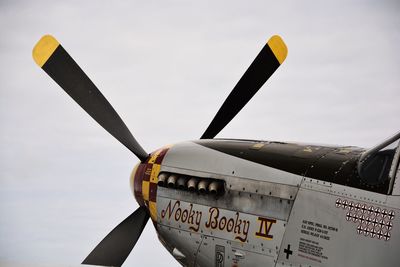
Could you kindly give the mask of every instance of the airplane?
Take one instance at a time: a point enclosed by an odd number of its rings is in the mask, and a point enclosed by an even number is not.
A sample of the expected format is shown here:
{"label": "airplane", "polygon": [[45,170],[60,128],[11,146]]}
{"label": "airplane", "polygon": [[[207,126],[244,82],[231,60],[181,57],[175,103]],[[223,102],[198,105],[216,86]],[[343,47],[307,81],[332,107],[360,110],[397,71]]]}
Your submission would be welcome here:
{"label": "airplane", "polygon": [[257,140],[214,138],[231,121],[286,59],[288,48],[280,36],[274,35],[267,42],[231,92],[200,139],[165,146],[151,153],[147,153],[136,140],[108,101],[58,41],[50,35],[44,35],[33,48],[33,60],[71,97],[94,119],[139,159],[130,176],[130,186],[139,207],[107,235],[84,260],[81,264],[109,266],[121,266],[135,245],[149,219],[154,225],[159,241],[182,266],[357,266],[400,266],[400,166],[400,132],[368,149],[352,146],[340,146]]}

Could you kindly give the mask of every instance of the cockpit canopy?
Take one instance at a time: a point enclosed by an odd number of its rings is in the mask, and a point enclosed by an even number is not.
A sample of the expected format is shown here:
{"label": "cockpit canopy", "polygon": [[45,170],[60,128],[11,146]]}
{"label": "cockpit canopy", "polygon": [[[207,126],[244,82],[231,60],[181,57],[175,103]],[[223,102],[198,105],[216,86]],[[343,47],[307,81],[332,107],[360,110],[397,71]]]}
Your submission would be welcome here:
{"label": "cockpit canopy", "polygon": [[397,134],[388,139],[374,147],[364,152],[361,156],[358,163],[358,172],[363,182],[371,186],[373,186],[387,182],[389,183],[387,193],[391,194],[395,178],[399,163],[400,143],[400,133]]}

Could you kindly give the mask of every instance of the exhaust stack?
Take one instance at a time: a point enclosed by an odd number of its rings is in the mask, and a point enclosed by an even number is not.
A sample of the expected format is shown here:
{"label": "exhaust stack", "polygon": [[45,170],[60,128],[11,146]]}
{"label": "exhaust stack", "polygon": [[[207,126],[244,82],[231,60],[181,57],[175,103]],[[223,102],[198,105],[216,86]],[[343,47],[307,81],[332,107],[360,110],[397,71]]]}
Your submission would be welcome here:
{"label": "exhaust stack", "polygon": [[192,192],[194,192],[197,188],[198,183],[198,179],[193,177],[187,182],[187,184],[188,190]]}
{"label": "exhaust stack", "polygon": [[166,173],[161,173],[158,177],[158,183],[157,181],[158,186],[165,186],[166,182],[168,178],[168,174]]}
{"label": "exhaust stack", "polygon": [[222,184],[221,183],[217,181],[214,181],[209,184],[208,189],[211,194],[216,195],[220,193],[222,188]]}
{"label": "exhaust stack", "polygon": [[186,178],[184,176],[180,176],[177,181],[176,184],[177,184],[177,188],[181,190],[185,190],[186,188]]}
{"label": "exhaust stack", "polygon": [[198,184],[198,189],[199,193],[204,194],[207,192],[208,184],[209,186],[209,181],[206,179],[201,180]]}
{"label": "exhaust stack", "polygon": [[178,178],[176,174],[171,174],[168,179],[168,180],[167,184],[169,188],[175,188],[176,183],[177,179]]}

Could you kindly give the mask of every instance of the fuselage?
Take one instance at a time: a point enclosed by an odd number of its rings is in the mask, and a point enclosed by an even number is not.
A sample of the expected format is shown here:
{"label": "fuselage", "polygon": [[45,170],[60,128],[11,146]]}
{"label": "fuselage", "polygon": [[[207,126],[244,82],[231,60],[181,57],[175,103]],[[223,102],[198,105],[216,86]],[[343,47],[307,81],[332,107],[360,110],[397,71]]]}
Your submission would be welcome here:
{"label": "fuselage", "polygon": [[132,174],[131,185],[136,199],[140,206],[106,236],[84,260],[83,264],[110,266],[121,266],[138,240],[150,216],[161,242],[182,265],[191,266],[397,266],[400,258],[397,252],[400,243],[399,230],[400,186],[399,169],[400,145],[395,149],[386,149],[400,139],[400,132],[367,151],[360,148],[244,140],[213,139],[241,110],[286,59],[287,46],[279,35],[272,36],[264,46],[228,96],[199,140],[164,147],[149,155],[134,138],[112,106],[58,41],[52,35],[44,35],[31,52],[35,61],[78,104],[106,130],[138,157],[141,163],[136,166]]}
{"label": "fuselage", "polygon": [[[146,161],[137,165],[131,176],[131,185],[139,205],[147,207],[161,242],[174,257],[185,266],[377,266],[384,262],[386,266],[396,266],[400,260],[400,256],[397,252],[400,245],[399,219],[400,197],[388,194],[390,180],[381,178],[387,176],[391,165],[384,165],[377,178],[366,180],[358,175],[357,162],[365,149],[355,147],[333,146],[245,140],[214,139],[190,141],[162,148],[152,153]],[[197,185],[205,185],[207,189],[200,191],[188,187],[189,179]],[[208,187],[212,181],[218,190],[214,191]]]}

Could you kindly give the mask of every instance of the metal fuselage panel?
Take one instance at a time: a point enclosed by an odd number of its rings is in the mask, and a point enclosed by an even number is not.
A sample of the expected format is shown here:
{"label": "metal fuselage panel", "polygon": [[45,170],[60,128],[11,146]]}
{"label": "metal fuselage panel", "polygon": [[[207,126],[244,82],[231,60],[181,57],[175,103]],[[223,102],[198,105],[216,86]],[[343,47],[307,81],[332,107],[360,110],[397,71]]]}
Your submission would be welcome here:
{"label": "metal fuselage panel", "polygon": [[386,201],[386,196],[374,193],[366,194],[360,190],[346,188],[342,186],[321,187],[304,183],[298,193],[286,229],[282,244],[282,248],[290,248],[290,255],[281,250],[277,266],[385,266],[397,266],[400,261],[398,250],[400,243],[399,206],[390,205]]}
{"label": "metal fuselage panel", "polygon": [[225,181],[226,192],[222,195],[217,196],[168,188],[158,187],[157,194],[157,230],[161,241],[171,253],[175,247],[185,255],[185,259],[178,259],[183,265],[192,266],[224,266],[241,265],[254,266],[262,262],[267,266],[274,266],[278,256],[287,221],[302,177],[235,157],[191,142],[187,142],[172,146],[164,158],[160,171],[175,173],[190,176],[218,179]]}
{"label": "metal fuselage panel", "polygon": [[[183,266],[375,266],[379,263],[386,262],[385,266],[396,266],[391,263],[400,262],[400,255],[394,251],[400,246],[399,235],[399,198],[391,197],[389,202],[386,195],[328,182],[324,178],[316,179],[315,175],[311,178],[301,174],[280,169],[224,152],[193,142],[184,142],[171,147],[165,155],[159,171],[206,179],[219,179],[225,182],[225,193],[218,196],[163,187],[157,187],[156,208],[157,215],[152,217],[161,242]],[[312,164],[318,161],[323,153],[314,158],[305,160],[305,164]],[[175,248],[186,257],[178,257],[173,253]],[[362,210],[361,207],[372,207],[375,211]],[[339,152],[360,154],[356,150]]]}

